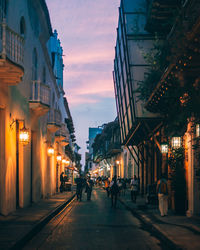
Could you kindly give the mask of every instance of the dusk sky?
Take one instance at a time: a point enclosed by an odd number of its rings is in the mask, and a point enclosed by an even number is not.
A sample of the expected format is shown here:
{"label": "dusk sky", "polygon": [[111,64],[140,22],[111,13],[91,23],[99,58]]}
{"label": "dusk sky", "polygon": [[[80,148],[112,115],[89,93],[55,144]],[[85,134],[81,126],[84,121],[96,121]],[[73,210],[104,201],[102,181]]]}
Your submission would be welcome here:
{"label": "dusk sky", "polygon": [[82,162],[84,167],[84,156],[86,149],[86,142],[88,139],[88,133],[89,127],[96,127],[108,122],[113,121],[116,117],[116,108],[114,96],[114,87],[112,77],[114,54],[114,50],[116,38],[116,31],[118,16],[118,9],[120,0],[46,0],[50,15],[52,28],[57,30],[64,52],[64,89],[69,105],[75,128],[75,132],[77,144],[81,146]]}

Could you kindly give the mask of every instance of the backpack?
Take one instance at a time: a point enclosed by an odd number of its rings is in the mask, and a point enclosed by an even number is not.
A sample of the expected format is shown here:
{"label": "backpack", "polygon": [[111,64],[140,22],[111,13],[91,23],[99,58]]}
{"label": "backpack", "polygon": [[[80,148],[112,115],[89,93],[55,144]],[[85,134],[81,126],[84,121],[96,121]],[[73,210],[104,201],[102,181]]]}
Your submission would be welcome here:
{"label": "backpack", "polygon": [[161,181],[160,186],[160,193],[163,194],[167,194],[168,192],[167,187],[167,183],[163,181]]}

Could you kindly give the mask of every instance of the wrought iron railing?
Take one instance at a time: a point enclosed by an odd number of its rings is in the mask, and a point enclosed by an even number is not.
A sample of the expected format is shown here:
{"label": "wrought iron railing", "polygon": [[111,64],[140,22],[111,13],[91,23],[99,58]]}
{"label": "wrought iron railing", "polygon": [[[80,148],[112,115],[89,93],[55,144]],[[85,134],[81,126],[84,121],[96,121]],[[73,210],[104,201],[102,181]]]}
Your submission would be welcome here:
{"label": "wrought iron railing", "polygon": [[39,81],[32,81],[32,88],[30,102],[36,102],[46,105],[50,106],[50,90],[49,86],[48,86],[44,84]]}
{"label": "wrought iron railing", "polygon": [[0,50],[1,58],[3,59],[7,59],[7,58],[13,62],[22,66],[23,65],[24,49],[24,38],[20,35],[11,29],[9,28],[4,19],[0,26]]}

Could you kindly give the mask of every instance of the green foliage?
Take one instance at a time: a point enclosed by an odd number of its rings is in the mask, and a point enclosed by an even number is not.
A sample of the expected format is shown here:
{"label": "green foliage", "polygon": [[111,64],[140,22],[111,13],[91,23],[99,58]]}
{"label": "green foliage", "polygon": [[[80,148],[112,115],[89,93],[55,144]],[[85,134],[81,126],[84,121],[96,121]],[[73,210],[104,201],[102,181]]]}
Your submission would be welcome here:
{"label": "green foliage", "polygon": [[155,36],[155,38],[153,46],[148,52],[145,52],[141,47],[141,52],[147,64],[150,65],[147,71],[144,76],[144,80],[139,82],[138,83],[139,86],[137,90],[136,90],[139,94],[139,99],[147,101],[151,94],[153,90],[156,86],[160,79],[162,75],[164,70],[168,64],[168,60],[167,60],[169,53],[169,48],[167,42],[166,42],[159,40],[157,36]]}
{"label": "green foliage", "polygon": [[174,191],[175,204],[175,208],[176,212],[180,213],[184,213],[186,204],[185,205],[186,197],[186,182],[185,178],[184,159],[184,148],[179,148],[174,150],[173,150],[169,159],[169,163],[170,171],[169,170],[170,175],[172,191]]}

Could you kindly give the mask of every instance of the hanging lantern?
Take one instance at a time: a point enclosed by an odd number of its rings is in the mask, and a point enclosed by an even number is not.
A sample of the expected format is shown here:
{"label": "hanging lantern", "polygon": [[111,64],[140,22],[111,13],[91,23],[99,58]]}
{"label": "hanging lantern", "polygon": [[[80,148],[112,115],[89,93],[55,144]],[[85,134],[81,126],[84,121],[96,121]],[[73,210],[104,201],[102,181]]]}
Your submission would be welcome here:
{"label": "hanging lantern", "polygon": [[57,162],[61,162],[62,161],[62,157],[59,153],[56,158],[57,160]]}
{"label": "hanging lantern", "polygon": [[181,137],[172,137],[171,144],[172,142],[172,148],[175,149],[182,147],[181,146]]}
{"label": "hanging lantern", "polygon": [[200,124],[196,124],[196,136],[199,137],[200,135]]}
{"label": "hanging lantern", "polygon": [[19,135],[19,142],[23,143],[24,144],[28,144],[29,142],[29,130],[25,128],[25,124],[24,126],[21,130],[20,128]]}
{"label": "hanging lantern", "polygon": [[161,153],[163,154],[167,154],[169,149],[168,144],[166,143],[162,143],[161,146]]}
{"label": "hanging lantern", "polygon": [[52,145],[50,145],[47,151],[49,156],[53,156],[54,154],[54,149]]}

